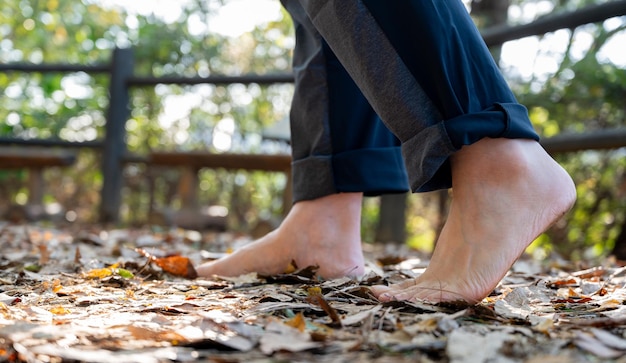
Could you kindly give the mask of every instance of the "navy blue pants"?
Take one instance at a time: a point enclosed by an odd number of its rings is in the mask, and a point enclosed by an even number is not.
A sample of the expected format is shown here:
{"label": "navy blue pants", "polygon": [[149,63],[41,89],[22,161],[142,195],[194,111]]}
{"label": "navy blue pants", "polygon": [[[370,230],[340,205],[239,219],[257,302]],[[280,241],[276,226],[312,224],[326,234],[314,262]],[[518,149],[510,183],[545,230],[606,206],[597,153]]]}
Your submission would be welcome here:
{"label": "navy blue pants", "polygon": [[296,46],[294,53],[295,92],[291,112],[293,163],[294,201],[313,199],[338,192],[391,193],[411,190],[417,192],[451,187],[450,156],[461,148],[485,137],[525,138],[539,140],[529,120],[526,108],[517,102],[460,0],[281,0],[295,22]]}

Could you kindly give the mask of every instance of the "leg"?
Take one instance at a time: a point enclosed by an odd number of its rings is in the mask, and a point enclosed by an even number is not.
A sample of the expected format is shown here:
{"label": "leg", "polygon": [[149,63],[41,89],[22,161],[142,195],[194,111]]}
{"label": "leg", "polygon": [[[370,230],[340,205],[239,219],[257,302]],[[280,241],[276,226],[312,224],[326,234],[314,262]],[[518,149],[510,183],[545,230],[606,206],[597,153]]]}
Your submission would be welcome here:
{"label": "leg", "polygon": [[376,111],[401,141],[413,191],[423,191],[453,186],[453,199],[449,216],[426,272],[418,278],[393,287],[378,287],[373,290],[381,300],[404,299],[422,299],[434,302],[460,300],[472,303],[479,301],[493,289],[515,260],[533,240],[569,209],[575,198],[575,190],[569,176],[540,148],[524,107],[518,104],[498,70],[461,2],[456,0],[412,0],[383,3],[375,0],[350,1],[330,0],[324,2],[301,0],[314,23]]}
{"label": "leg", "polygon": [[408,178],[404,169],[398,140],[383,124],[327,45],[319,35],[300,6],[296,1],[284,0],[283,4],[291,14],[296,28],[296,47],[294,58],[296,85],[291,114],[294,196],[295,204],[277,230],[222,259],[199,266],[197,270],[201,276],[221,275],[234,276],[249,272],[272,274],[283,272],[293,259],[299,267],[319,265],[318,275],[325,278],[362,275],[364,270],[364,263],[361,249],[360,224],[362,195],[408,191]]}

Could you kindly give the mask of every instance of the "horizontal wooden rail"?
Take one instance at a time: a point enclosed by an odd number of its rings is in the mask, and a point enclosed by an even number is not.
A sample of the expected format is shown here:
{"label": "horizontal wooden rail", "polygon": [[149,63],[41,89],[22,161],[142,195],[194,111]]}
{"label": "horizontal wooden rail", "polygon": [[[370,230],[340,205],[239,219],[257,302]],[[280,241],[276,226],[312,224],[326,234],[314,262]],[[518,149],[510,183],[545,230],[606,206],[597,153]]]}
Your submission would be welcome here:
{"label": "horizontal wooden rail", "polygon": [[57,166],[68,166],[74,163],[76,159],[76,154],[70,151],[46,148],[18,147],[0,147],[0,169],[43,168]]}
{"label": "horizontal wooden rail", "polygon": [[268,155],[266,154],[245,154],[223,153],[219,154],[200,151],[182,152],[172,152],[154,151],[148,155],[147,163],[154,165],[175,166],[188,166],[198,168],[222,168],[232,170],[236,170],[240,169],[249,170],[285,172],[291,168],[291,156],[283,154]]}
{"label": "horizontal wooden rail", "polygon": [[481,33],[485,42],[488,46],[496,46],[508,41],[519,39],[530,36],[541,35],[561,29],[572,29],[585,24],[593,23],[603,21],[609,18],[626,15],[626,0],[617,0],[601,4],[589,6],[575,11],[545,16],[525,25],[511,26],[503,25],[485,29]]}
{"label": "horizontal wooden rail", "polygon": [[582,134],[563,134],[542,140],[541,145],[550,153],[559,153],[580,151],[587,150],[593,150],[612,149],[626,147],[626,128],[592,131]]}
{"label": "horizontal wooden rail", "polygon": [[103,142],[99,140],[80,142],[67,141],[58,139],[28,139],[14,138],[0,137],[0,145],[14,145],[33,146],[52,147],[75,148],[100,148],[103,146]]}
{"label": "horizontal wooden rail", "polygon": [[111,66],[108,64],[86,65],[70,64],[42,64],[20,63],[9,63],[7,64],[0,64],[0,72],[15,72],[38,73],[70,73],[74,72],[97,73],[111,73]]}
{"label": "horizontal wooden rail", "polygon": [[141,77],[135,76],[131,77],[127,80],[127,84],[131,86],[144,86],[162,84],[196,85],[199,84],[218,84],[222,85],[227,84],[265,84],[292,83],[294,80],[294,75],[290,73],[282,73],[280,74],[274,74],[260,75],[254,74],[235,76],[229,76],[219,75],[204,77],[186,77],[174,76],[152,77]]}

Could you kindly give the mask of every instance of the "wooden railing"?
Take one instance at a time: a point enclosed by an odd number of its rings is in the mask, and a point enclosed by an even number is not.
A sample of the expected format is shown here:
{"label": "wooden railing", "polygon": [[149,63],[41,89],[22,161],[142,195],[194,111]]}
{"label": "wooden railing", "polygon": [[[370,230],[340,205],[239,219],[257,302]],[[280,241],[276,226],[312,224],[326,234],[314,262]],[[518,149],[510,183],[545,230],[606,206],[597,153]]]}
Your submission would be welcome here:
{"label": "wooden railing", "polygon": [[[149,156],[128,154],[125,140],[125,125],[130,115],[130,104],[129,91],[130,87],[148,87],[160,84],[194,85],[199,84],[269,84],[293,82],[293,74],[226,76],[190,77],[167,76],[163,77],[141,77],[133,74],[134,57],[132,49],[114,49],[110,63],[97,65],[39,64],[0,64],[0,72],[53,73],[84,72],[90,74],[110,74],[109,92],[110,98],[104,139],[86,142],[71,142],[58,139],[21,139],[0,137],[0,145],[47,146],[54,146],[66,148],[88,148],[97,149],[102,152],[101,169],[103,178],[99,219],[103,222],[116,222],[119,217],[124,164],[128,162],[146,162]],[[542,17],[527,25],[497,27],[484,30],[482,34],[488,46],[496,46],[508,41],[530,36],[540,35],[563,28],[572,29],[585,24],[597,22],[613,17],[626,15],[626,0],[617,0],[588,7],[576,11]],[[616,148],[626,146],[626,128],[575,135],[560,135],[544,140],[543,145],[550,152],[554,153],[590,149]]]}

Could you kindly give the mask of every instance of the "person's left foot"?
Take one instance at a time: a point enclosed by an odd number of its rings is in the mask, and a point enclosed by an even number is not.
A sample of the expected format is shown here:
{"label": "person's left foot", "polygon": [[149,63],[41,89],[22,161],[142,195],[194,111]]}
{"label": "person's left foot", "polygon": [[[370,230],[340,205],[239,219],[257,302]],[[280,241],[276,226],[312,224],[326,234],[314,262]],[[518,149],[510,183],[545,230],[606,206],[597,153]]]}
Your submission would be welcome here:
{"label": "person's left foot", "polygon": [[448,219],[438,240],[429,265],[421,276],[393,286],[374,286],[371,291],[382,301],[401,300],[427,301],[432,303],[461,301],[472,304],[479,302],[491,292],[530,243],[566,213],[575,201],[575,187],[569,175],[534,140],[484,139],[474,144],[465,147],[452,157],[453,195]]}
{"label": "person's left foot", "polygon": [[200,276],[209,277],[214,275],[234,277],[253,272],[263,275],[272,275],[284,273],[293,261],[299,269],[318,265],[317,276],[326,279],[345,277],[358,277],[364,274],[364,259],[361,247],[360,226],[362,193],[339,193],[312,200],[299,202],[294,205],[285,219],[276,230],[227,256],[215,261],[205,263],[195,268]]}

